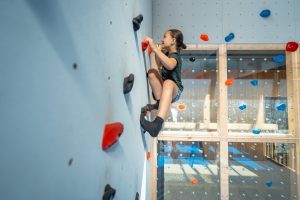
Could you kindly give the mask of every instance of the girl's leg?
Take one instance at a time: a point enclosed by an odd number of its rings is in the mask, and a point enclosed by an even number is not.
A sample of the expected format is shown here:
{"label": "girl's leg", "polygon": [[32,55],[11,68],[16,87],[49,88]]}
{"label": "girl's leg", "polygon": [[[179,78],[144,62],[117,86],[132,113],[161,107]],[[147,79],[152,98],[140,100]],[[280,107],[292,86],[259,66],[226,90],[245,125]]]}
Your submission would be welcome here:
{"label": "girl's leg", "polygon": [[173,81],[169,80],[165,80],[163,83],[162,93],[161,95],[158,112],[156,118],[151,122],[148,121],[144,119],[145,113],[141,113],[140,117],[140,121],[142,128],[148,132],[152,137],[156,137],[159,133],[161,129],[169,109],[172,99],[176,97],[178,92],[178,88],[176,84]]}
{"label": "girl's leg", "polygon": [[159,108],[158,109],[157,116],[162,117],[160,118],[165,119],[169,110],[170,104],[171,106],[172,99],[176,97],[178,93],[178,86],[171,80],[165,80],[163,83],[162,92],[160,100]]}
{"label": "girl's leg", "polygon": [[142,128],[148,132],[152,137],[156,137],[159,133],[161,129],[169,109],[172,99],[176,97],[178,92],[178,88],[176,84],[173,81],[169,80],[165,80],[163,83],[161,96],[156,96],[160,97],[160,101],[157,115],[154,121],[150,122],[144,119],[145,114],[142,112],[140,116],[140,121]]}
{"label": "girl's leg", "polygon": [[163,82],[161,77],[157,69],[155,69],[151,68],[148,72],[148,79],[153,93],[156,99],[159,100],[161,97],[163,85]]}

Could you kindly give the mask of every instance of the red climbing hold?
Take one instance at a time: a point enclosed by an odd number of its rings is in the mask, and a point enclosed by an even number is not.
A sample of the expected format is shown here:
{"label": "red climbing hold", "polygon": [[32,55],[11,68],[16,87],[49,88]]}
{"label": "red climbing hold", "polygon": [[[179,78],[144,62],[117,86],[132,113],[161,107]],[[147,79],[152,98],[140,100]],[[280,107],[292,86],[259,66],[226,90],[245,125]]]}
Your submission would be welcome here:
{"label": "red climbing hold", "polygon": [[149,160],[151,156],[151,153],[149,152],[147,152],[147,160]]}
{"label": "red climbing hold", "polygon": [[230,78],[226,80],[225,83],[226,86],[229,86],[233,84],[235,80],[234,78]]}
{"label": "red climbing hold", "polygon": [[150,57],[151,52],[152,54],[152,50],[149,46],[148,49],[148,54]]}
{"label": "red climbing hold", "polygon": [[105,150],[109,148],[115,143],[117,142],[118,138],[122,135],[124,128],[123,124],[118,122],[114,122],[116,123],[107,124],[105,125],[103,137],[102,142],[102,149]]}
{"label": "red climbing hold", "polygon": [[144,41],[143,40],[141,44],[142,46],[142,51],[144,52],[147,48],[149,44],[149,41],[145,40]]}
{"label": "red climbing hold", "polygon": [[293,52],[297,50],[299,45],[298,44],[297,42],[288,42],[286,45],[286,51]]}
{"label": "red climbing hold", "polygon": [[200,36],[200,40],[201,39],[204,41],[208,41],[209,39],[207,34],[201,34]]}
{"label": "red climbing hold", "polygon": [[194,178],[194,179],[191,180],[191,182],[193,185],[198,184],[198,180]]}

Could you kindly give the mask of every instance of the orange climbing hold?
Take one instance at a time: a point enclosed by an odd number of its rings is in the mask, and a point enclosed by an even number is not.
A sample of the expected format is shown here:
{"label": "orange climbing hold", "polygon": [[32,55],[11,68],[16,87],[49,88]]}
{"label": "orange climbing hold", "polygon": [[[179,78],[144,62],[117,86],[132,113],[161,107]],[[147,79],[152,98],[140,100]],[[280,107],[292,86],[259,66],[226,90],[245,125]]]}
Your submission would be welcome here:
{"label": "orange climbing hold", "polygon": [[177,107],[177,109],[181,111],[186,109],[186,105],[182,104],[178,104]]}
{"label": "orange climbing hold", "polygon": [[141,42],[142,48],[143,53],[147,48],[149,44],[149,41],[145,40],[144,40]]}
{"label": "orange climbing hold", "polygon": [[196,185],[194,184],[198,184],[198,180],[196,179],[192,179],[191,182],[191,184]]}
{"label": "orange climbing hold", "polygon": [[200,39],[202,39],[204,41],[208,41],[209,39],[208,35],[206,34],[202,34],[200,35]]}
{"label": "orange climbing hold", "polygon": [[109,148],[115,143],[116,143],[121,135],[122,135],[124,128],[123,124],[119,122],[114,122],[116,123],[107,124],[105,125],[104,132],[102,140],[102,149],[105,150]]}
{"label": "orange climbing hold", "polygon": [[299,45],[298,44],[297,42],[288,42],[286,45],[286,51],[293,52],[297,50]]}
{"label": "orange climbing hold", "polygon": [[148,150],[147,155],[147,160],[149,160],[151,156],[151,154]]}
{"label": "orange climbing hold", "polygon": [[226,86],[229,86],[233,84],[235,80],[234,78],[230,78],[226,80],[225,83]]}

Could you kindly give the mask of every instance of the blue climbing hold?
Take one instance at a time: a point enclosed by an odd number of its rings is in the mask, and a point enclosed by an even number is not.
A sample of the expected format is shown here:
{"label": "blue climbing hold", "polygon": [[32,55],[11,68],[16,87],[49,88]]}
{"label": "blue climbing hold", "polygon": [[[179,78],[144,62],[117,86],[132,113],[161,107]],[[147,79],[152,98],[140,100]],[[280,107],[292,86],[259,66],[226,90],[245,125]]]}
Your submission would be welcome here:
{"label": "blue climbing hold", "polygon": [[228,34],[225,38],[225,41],[228,42],[232,40],[235,36],[234,33],[232,33]]}
{"label": "blue climbing hold", "polygon": [[258,84],[258,80],[252,80],[251,83],[253,86],[257,86]]}
{"label": "blue climbing hold", "polygon": [[164,157],[162,156],[158,156],[157,166],[160,167],[164,167]]}
{"label": "blue climbing hold", "polygon": [[268,181],[267,183],[266,181],[266,185],[269,187],[273,186],[272,185],[272,181]]}
{"label": "blue climbing hold", "polygon": [[239,106],[239,107],[240,110],[244,110],[248,107],[244,104],[243,104]]}
{"label": "blue climbing hold", "polygon": [[266,10],[261,11],[260,16],[264,18],[266,18],[270,16],[271,15],[271,11],[268,9],[264,9]]}
{"label": "blue climbing hold", "polygon": [[281,105],[277,105],[276,108],[276,109],[280,111],[284,111],[286,109],[286,105],[284,104],[279,104]]}
{"label": "blue climbing hold", "polygon": [[260,134],[261,130],[259,129],[253,129],[252,132],[254,134]]}
{"label": "blue climbing hold", "polygon": [[281,63],[285,62],[285,56],[283,55],[277,55],[279,56],[274,56],[273,59],[274,62]]}

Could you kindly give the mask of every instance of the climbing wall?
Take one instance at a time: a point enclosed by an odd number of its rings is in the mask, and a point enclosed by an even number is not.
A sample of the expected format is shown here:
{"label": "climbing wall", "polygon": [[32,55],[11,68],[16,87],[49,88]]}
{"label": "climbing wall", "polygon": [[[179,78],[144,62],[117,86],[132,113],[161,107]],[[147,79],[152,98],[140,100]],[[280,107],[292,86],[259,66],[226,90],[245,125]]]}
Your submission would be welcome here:
{"label": "climbing wall", "polygon": [[[204,42],[198,37],[204,33],[208,35],[209,39],[208,43],[224,43],[227,35],[231,32],[235,34],[235,38],[231,43],[284,43],[291,40],[300,40],[300,13],[296,11],[300,9],[300,1],[292,0],[281,1],[277,0],[259,1],[251,0],[247,1],[239,0],[216,0],[210,1],[202,0],[198,1],[194,0],[153,0],[153,31],[155,40],[159,41],[164,31],[170,28],[179,28],[184,34],[185,42],[189,44],[203,44]],[[266,18],[262,18],[259,13],[268,8],[271,12],[270,16]]]}
{"label": "climbing wall", "polygon": [[[229,192],[230,199],[300,199],[297,195],[298,186],[297,181],[297,174],[292,164],[296,159],[294,155],[295,152],[295,148],[294,144],[280,143],[245,143],[229,143]],[[261,153],[265,151],[265,156]]]}
{"label": "climbing wall", "polygon": [[[293,121],[292,109],[293,101],[290,97],[288,89],[290,82],[291,66],[285,62],[290,52],[281,50],[227,50],[227,80],[218,84],[216,77],[220,69],[216,67],[219,59],[215,51],[201,50],[189,50],[182,52],[183,65],[182,70],[182,76],[185,89],[181,99],[172,105],[164,127],[164,131],[157,145],[158,152],[157,163],[157,199],[246,199],[299,199],[299,178],[297,181],[297,166],[298,158],[296,149],[299,144],[294,141],[284,142],[282,138],[276,142],[270,142],[274,138],[270,137],[265,141],[259,141],[269,135],[284,136],[293,130],[288,121]],[[224,84],[227,91],[228,107],[228,118],[227,122],[229,136],[260,136],[260,140],[237,141],[231,137],[226,145],[226,154],[222,148],[222,143],[218,129],[217,110],[221,103],[217,100],[219,89]],[[228,189],[228,196],[222,195],[223,188]],[[226,181],[222,181],[222,175],[228,174]],[[224,161],[228,162],[228,167],[221,167]],[[173,134],[173,139],[172,136],[165,137],[169,134]]]}
{"label": "climbing wall", "polygon": [[[152,34],[152,6],[149,0],[121,0],[117,1],[99,0],[82,1],[78,0],[1,0],[0,5],[0,97],[0,178],[0,199],[10,200],[15,199],[102,199],[106,183],[116,190],[114,199],[135,199],[138,192],[139,199],[149,199],[149,161],[146,156],[148,151],[149,137],[142,136],[139,121],[140,108],[147,102],[147,90],[144,66],[149,67],[148,57],[143,55],[140,44],[143,37]],[[134,74],[134,83],[130,92],[123,94],[123,80],[131,74]],[[132,19],[142,13],[143,19],[139,30],[134,33]],[[104,129],[109,136],[104,142],[105,151],[103,149]],[[110,130],[112,123],[117,123],[117,129]]]}
{"label": "climbing wall", "polygon": [[[216,51],[201,51],[193,52],[188,50],[182,53],[183,66],[182,73],[182,79],[185,89],[181,99],[176,103],[172,104],[170,111],[170,114],[165,125],[165,130],[177,130],[178,128],[181,130],[190,130],[195,131],[199,130],[204,131],[216,131],[217,126],[216,125],[209,127],[209,123],[217,124],[217,115],[218,103],[217,99],[218,95],[217,72],[216,61],[217,63]],[[181,124],[186,123],[186,125],[181,128],[174,126],[174,122],[179,122],[176,124]],[[181,110],[180,106],[184,107]]]}
{"label": "climbing wall", "polygon": [[[229,126],[229,131],[236,132],[240,132],[244,133],[250,131],[248,126],[251,124],[253,134],[257,128],[257,131],[261,129],[269,133],[288,133],[288,112],[286,108],[287,106],[287,88],[285,56],[285,51],[250,51],[246,53],[242,51],[228,51],[227,66],[228,64],[227,76],[234,79],[234,83],[228,89],[228,111],[229,115],[228,117],[229,123],[240,123],[249,124],[236,131],[234,126]],[[279,56],[283,59],[278,60]]]}
{"label": "climbing wall", "polygon": [[220,199],[220,171],[219,160],[220,162],[219,153],[219,142],[186,141],[160,141],[158,144],[158,161],[157,165],[158,175],[158,199],[170,200],[173,199],[203,199],[207,200],[214,199]]}
{"label": "climbing wall", "polygon": [[[229,200],[241,199],[245,200],[252,199],[297,199],[297,176],[293,167],[295,148],[294,144],[280,143],[234,143],[230,142],[228,147],[229,171]],[[157,178],[157,199],[171,200],[172,199],[203,199],[207,200],[216,199],[222,199],[220,193],[220,155],[220,147],[219,142],[193,141],[161,141],[158,143]]]}

